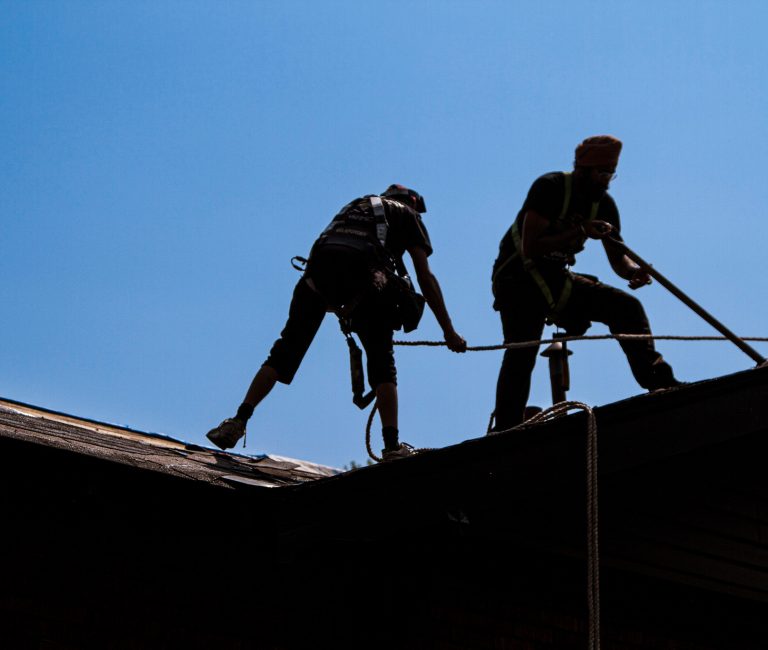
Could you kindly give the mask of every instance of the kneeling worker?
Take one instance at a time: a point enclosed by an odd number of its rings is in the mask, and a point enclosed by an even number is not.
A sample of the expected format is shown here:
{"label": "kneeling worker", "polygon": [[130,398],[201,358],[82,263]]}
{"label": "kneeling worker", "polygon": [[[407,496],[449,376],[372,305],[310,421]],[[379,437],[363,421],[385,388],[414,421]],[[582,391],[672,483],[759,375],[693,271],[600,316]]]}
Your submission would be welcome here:
{"label": "kneeling worker", "polygon": [[411,256],[419,285],[442,330],[448,348],[455,352],[465,352],[467,343],[453,328],[437,279],[432,273],[427,258],[432,252],[429,236],[420,216],[426,209],[423,198],[415,191],[400,185],[391,185],[382,196],[369,195],[353,200],[338,213],[313,246],[305,273],[295,287],[286,324],[268,357],[255,376],[235,416],[227,419],[207,434],[208,438],[222,449],[232,448],[245,433],[246,424],[257,406],[278,381],[287,384],[291,382],[326,313],[333,310],[359,336],[367,357],[368,380],[375,393],[381,418],[384,443],[383,458],[387,460],[410,455],[410,446],[399,442],[396,371],[393,347],[393,331],[403,325],[403,254],[407,251]]}
{"label": "kneeling worker", "polygon": [[[651,282],[650,275],[609,243],[607,236],[621,240],[619,215],[615,202],[607,192],[610,181],[614,178],[622,143],[612,136],[596,136],[584,140],[576,149],[573,173],[556,172],[543,175],[534,182],[514,222],[503,238],[493,270],[494,309],[500,312],[505,343],[540,339],[546,321],[564,328],[569,335],[583,335],[594,321],[605,323],[613,334],[650,334],[651,330],[641,303],[631,295],[601,283],[593,277],[572,273],[569,269],[589,238],[602,240],[611,267],[621,277],[629,281],[629,288],[635,290]],[[537,347],[506,349],[497,384],[494,431],[502,431],[521,423],[529,393],[531,375],[536,361]],[[652,340],[620,341],[635,379],[642,387],[651,390],[678,385],[671,368],[655,349]]]}

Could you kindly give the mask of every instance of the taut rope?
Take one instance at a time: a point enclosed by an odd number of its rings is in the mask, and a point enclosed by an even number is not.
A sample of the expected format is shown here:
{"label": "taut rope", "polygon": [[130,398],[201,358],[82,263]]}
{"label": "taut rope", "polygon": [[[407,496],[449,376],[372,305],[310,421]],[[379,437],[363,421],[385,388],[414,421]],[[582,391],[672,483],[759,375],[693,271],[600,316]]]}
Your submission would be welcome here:
{"label": "taut rope", "polygon": [[[566,336],[556,338],[507,343],[481,346],[468,346],[466,351],[489,351],[530,347],[557,342],[608,340],[612,339],[619,340],[666,340],[689,341],[727,341],[725,336],[693,336],[671,335],[629,334],[606,334],[600,335]],[[394,345],[405,346],[418,346],[437,347],[446,345],[445,341],[423,341],[394,341]],[[768,342],[768,337],[741,337],[743,341]]]}

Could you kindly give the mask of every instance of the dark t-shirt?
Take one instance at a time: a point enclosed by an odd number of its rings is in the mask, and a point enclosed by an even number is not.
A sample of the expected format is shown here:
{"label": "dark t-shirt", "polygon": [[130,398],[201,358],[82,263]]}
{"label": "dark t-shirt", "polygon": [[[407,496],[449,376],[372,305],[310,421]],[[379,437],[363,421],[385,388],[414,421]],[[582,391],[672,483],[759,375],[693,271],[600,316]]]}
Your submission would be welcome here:
{"label": "dark t-shirt", "polygon": [[[382,197],[388,229],[384,247],[395,260],[400,260],[408,248],[416,246],[422,248],[428,256],[433,252],[428,232],[418,212],[398,201]],[[352,225],[356,222],[366,224],[362,232],[368,229],[373,237],[375,218],[370,200],[371,194],[351,202],[342,208],[324,233],[329,231],[337,220],[341,219]]]}
{"label": "dark t-shirt", "polygon": [[312,279],[315,288],[331,306],[345,305],[352,298],[359,299],[363,291],[367,296],[354,308],[353,329],[356,322],[379,323],[398,330],[401,325],[401,317],[398,312],[400,284],[388,282],[383,290],[372,292],[373,269],[402,273],[408,271],[402,259],[406,250],[416,247],[423,249],[428,257],[432,252],[430,238],[418,212],[400,202],[382,197],[388,231],[384,242],[385,254],[377,238],[377,219],[369,195],[352,201],[341,209],[313,246],[306,272],[307,276]]}
{"label": "dark t-shirt", "polygon": [[[532,185],[524,203],[515,220],[521,237],[523,217],[528,210],[533,210],[550,221],[551,232],[588,218],[592,211],[592,199],[585,194],[577,192],[574,185],[568,208],[563,220],[559,220],[565,198],[565,174],[561,172],[552,172],[539,177]],[[620,220],[617,207],[612,197],[606,193],[600,200],[595,219],[607,222],[615,228],[615,236],[620,239]],[[541,270],[555,270],[564,268],[573,256],[580,251],[582,247],[574,251],[558,251],[533,259]],[[499,255],[495,261],[493,271],[495,275],[498,268],[516,252],[510,228],[504,236],[500,244]],[[521,269],[522,265],[518,262],[506,266],[504,272],[508,271],[512,273]]]}
{"label": "dark t-shirt", "polygon": [[385,246],[394,257],[401,258],[407,249],[411,247],[421,247],[429,257],[433,251],[428,233],[420,214],[415,210],[397,201],[389,199],[382,199],[386,211],[386,215],[389,227]]}

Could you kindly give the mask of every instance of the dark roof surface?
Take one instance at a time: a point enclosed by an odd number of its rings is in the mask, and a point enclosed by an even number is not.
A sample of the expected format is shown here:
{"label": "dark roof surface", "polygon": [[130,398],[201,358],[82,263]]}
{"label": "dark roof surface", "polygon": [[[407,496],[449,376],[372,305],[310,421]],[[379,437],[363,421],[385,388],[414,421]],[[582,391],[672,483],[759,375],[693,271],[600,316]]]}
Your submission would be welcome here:
{"label": "dark roof surface", "polygon": [[[5,400],[0,403],[0,438],[14,442],[13,453],[22,454],[17,441],[44,449],[56,449],[137,469],[187,479],[177,485],[182,490],[194,483],[230,488],[208,494],[216,510],[230,502],[248,517],[254,538],[273,537],[283,543],[314,545],[320,539],[346,540],[352,543],[400,534],[430,536],[442,543],[456,535],[480,548],[495,544],[550,553],[555,557],[584,556],[586,452],[586,414],[579,413],[500,435],[481,437],[400,460],[344,472],[305,462],[271,456],[251,457],[203,448],[160,436],[56,413]],[[599,460],[601,566],[768,602],[768,474],[763,467],[768,451],[768,368],[761,368],[640,396],[596,408]]]}

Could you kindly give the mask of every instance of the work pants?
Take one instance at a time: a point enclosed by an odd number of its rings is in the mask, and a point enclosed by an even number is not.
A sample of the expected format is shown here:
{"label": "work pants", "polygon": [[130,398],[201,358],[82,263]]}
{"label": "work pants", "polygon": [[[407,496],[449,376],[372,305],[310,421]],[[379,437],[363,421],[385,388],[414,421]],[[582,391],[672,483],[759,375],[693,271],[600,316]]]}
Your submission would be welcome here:
{"label": "work pants", "polygon": [[[314,338],[327,311],[328,306],[326,300],[308,285],[303,277],[295,287],[289,310],[289,316],[279,338],[274,344],[264,365],[274,369],[280,382],[290,384]],[[357,334],[366,353],[368,381],[373,390],[381,383],[396,383],[396,371],[393,348],[393,331],[386,304],[381,302],[374,291],[362,299],[352,314],[353,331]]]}
{"label": "work pants", "polygon": [[[612,334],[652,334],[647,317],[639,300],[625,292],[584,276],[572,274],[573,284],[569,301],[553,321],[572,335],[582,335],[594,321],[606,324]],[[505,343],[540,340],[549,309],[540,289],[527,274],[521,274],[507,281],[501,282],[497,288],[495,305],[500,313]],[[521,424],[530,389],[531,376],[536,360],[538,346],[505,350],[497,384],[495,416],[495,430],[500,431]],[[652,340],[619,342],[626,356],[635,379],[642,387],[650,390],[676,385],[671,368],[656,350]],[[563,275],[557,289],[558,293],[562,285]]]}

